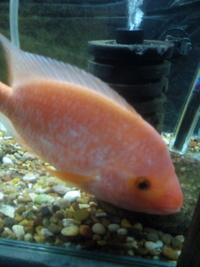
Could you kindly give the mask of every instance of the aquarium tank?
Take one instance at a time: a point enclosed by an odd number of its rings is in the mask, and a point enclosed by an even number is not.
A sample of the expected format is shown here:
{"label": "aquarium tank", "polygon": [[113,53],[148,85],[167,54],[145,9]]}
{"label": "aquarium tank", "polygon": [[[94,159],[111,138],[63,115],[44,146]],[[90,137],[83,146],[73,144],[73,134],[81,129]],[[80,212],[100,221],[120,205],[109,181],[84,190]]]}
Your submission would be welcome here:
{"label": "aquarium tank", "polygon": [[[193,215],[196,206],[200,188],[199,178],[200,160],[200,72],[199,67],[200,51],[199,0],[172,0],[164,1],[154,0],[0,0],[0,110],[0,191],[0,266],[78,266],[100,266],[171,267],[200,266],[200,260],[194,265],[184,265],[180,259],[189,250],[198,249],[191,246],[184,247],[188,234],[194,230]],[[134,170],[131,177],[127,178],[130,170]],[[149,193],[154,184],[157,189]],[[128,143],[133,136],[133,145]]]}

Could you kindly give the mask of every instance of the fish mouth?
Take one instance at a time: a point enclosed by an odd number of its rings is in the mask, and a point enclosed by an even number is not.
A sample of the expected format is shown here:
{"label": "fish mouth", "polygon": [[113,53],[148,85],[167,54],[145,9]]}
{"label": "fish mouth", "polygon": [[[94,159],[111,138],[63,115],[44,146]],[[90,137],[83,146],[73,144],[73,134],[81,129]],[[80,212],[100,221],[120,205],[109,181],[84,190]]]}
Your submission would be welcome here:
{"label": "fish mouth", "polygon": [[167,199],[166,197],[164,197],[164,201],[159,204],[155,206],[155,208],[158,212],[159,214],[166,215],[173,214],[179,212],[181,209],[182,204],[183,200],[182,194],[178,194],[177,196],[171,196],[167,195]]}
{"label": "fish mouth", "polygon": [[171,208],[165,209],[162,208],[158,211],[160,215],[168,215],[178,213],[181,209],[182,208],[178,208],[176,209],[173,208],[169,209]]}
{"label": "fish mouth", "polygon": [[161,214],[165,215],[172,214],[179,212],[182,206],[183,202],[183,194],[177,178],[175,177],[176,178],[174,182],[173,179],[168,185],[168,189],[166,186],[165,190],[166,190],[164,194],[164,191],[162,195],[162,192],[160,196],[160,201],[157,202],[155,206],[155,207],[160,213]]}
{"label": "fish mouth", "polygon": [[153,208],[155,209],[150,209],[147,211],[143,213],[146,213],[154,215],[172,215],[179,212],[181,208],[168,208],[158,207]]}

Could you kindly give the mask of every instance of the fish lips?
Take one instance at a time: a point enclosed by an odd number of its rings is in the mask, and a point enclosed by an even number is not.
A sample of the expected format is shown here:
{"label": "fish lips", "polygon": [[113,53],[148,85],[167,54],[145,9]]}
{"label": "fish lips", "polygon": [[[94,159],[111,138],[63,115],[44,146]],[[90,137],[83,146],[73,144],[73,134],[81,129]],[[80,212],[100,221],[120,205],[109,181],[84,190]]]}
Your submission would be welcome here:
{"label": "fish lips", "polygon": [[[158,213],[159,214],[165,215],[172,214],[179,212],[182,206],[183,202],[183,195],[180,187],[176,188],[173,188],[175,189],[168,192],[162,196],[162,201],[156,203],[155,208],[155,209]],[[155,211],[154,214],[156,214]]]}

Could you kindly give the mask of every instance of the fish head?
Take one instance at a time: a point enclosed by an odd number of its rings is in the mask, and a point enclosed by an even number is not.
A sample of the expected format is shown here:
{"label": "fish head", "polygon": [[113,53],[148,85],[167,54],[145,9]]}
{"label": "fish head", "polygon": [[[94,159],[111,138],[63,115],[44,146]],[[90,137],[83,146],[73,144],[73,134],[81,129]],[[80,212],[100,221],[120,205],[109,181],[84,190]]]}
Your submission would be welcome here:
{"label": "fish head", "polygon": [[175,173],[161,176],[161,178],[157,177],[156,175],[152,176],[147,175],[141,176],[140,175],[131,177],[127,180],[127,200],[129,204],[129,209],[135,210],[135,211],[153,214],[161,214],[165,215],[175,213],[179,211],[182,204],[183,198],[181,189],[177,178]]}
{"label": "fish head", "polygon": [[115,168],[111,167],[107,169],[106,173],[104,173],[107,179],[103,179],[102,185],[104,188],[104,200],[122,208],[138,212],[153,214],[170,214],[178,212],[182,206],[183,198],[182,191],[171,160],[169,153],[165,145],[161,144],[160,149],[158,145],[155,153],[151,152],[151,158],[147,153],[143,155],[142,159],[139,160],[129,168],[128,158],[127,161],[127,165],[122,165],[118,164]]}

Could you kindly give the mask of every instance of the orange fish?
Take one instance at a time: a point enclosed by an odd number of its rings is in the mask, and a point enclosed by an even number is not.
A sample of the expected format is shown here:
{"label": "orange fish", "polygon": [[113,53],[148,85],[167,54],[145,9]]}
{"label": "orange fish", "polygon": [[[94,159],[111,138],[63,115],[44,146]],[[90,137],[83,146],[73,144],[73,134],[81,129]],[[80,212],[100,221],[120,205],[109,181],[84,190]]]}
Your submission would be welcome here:
{"label": "orange fish", "polygon": [[33,151],[44,160],[55,167],[55,175],[65,181],[69,182],[77,187],[93,194],[98,198],[123,208],[134,211],[157,214],[169,214],[179,211],[182,204],[182,192],[172,164],[168,150],[163,140],[153,127],[148,124],[127,102],[106,84],[94,76],[68,64],[22,51],[16,47],[0,34],[0,41],[5,51],[9,69],[10,86],[0,83],[0,109],[2,113],[2,119],[10,133],[20,142]]}

